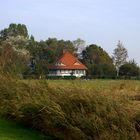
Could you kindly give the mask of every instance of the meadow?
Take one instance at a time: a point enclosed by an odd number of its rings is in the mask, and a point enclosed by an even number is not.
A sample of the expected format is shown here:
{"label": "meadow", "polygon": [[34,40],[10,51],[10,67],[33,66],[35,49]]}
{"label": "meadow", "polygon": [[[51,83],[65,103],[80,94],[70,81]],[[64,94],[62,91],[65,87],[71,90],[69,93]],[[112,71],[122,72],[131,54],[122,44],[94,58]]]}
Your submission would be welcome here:
{"label": "meadow", "polygon": [[21,122],[31,128],[38,130],[42,133],[55,139],[66,140],[109,140],[139,140],[140,138],[140,81],[132,80],[131,81],[127,80],[17,80],[7,77],[0,77],[0,117],[11,119],[15,121]]}

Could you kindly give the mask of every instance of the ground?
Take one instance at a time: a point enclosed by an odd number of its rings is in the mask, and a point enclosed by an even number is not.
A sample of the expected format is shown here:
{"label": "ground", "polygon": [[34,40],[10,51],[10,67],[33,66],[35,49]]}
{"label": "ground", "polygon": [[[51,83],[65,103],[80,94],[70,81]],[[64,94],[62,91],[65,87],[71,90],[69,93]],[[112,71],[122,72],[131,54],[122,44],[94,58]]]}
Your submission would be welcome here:
{"label": "ground", "polygon": [[43,135],[36,131],[34,131],[30,129],[28,129],[20,124],[14,122],[9,120],[1,119],[0,120],[0,140],[44,140],[49,140],[49,138],[47,139],[47,138],[45,139],[45,137]]}

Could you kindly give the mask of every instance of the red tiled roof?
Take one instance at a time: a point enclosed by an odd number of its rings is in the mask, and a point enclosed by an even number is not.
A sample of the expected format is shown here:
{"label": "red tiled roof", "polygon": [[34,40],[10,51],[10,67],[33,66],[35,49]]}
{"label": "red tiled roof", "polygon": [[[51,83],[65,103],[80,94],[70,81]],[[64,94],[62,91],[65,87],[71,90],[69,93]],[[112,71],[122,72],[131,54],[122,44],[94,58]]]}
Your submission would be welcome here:
{"label": "red tiled roof", "polygon": [[64,52],[62,56],[59,58],[58,59],[55,63],[49,65],[49,69],[87,69],[87,67],[78,60],[78,58],[71,54],[71,53],[67,51],[65,52]]}

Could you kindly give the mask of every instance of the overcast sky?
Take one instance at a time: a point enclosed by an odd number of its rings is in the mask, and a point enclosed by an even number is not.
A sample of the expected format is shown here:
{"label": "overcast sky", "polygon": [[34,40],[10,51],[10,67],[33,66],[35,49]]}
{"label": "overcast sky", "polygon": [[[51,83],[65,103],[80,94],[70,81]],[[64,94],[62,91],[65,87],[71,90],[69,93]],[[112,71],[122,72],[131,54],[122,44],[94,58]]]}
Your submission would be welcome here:
{"label": "overcast sky", "polygon": [[55,37],[59,39],[72,40],[79,38],[84,39],[88,45],[93,43],[99,45],[111,55],[118,41],[121,40],[128,51],[129,57],[130,59],[134,58],[140,65],[140,54],[139,56],[140,50],[140,0],[0,0],[0,30],[6,27],[11,23],[21,23],[26,24],[27,28],[28,28],[29,34],[33,34],[37,40],[46,39],[49,37]]}

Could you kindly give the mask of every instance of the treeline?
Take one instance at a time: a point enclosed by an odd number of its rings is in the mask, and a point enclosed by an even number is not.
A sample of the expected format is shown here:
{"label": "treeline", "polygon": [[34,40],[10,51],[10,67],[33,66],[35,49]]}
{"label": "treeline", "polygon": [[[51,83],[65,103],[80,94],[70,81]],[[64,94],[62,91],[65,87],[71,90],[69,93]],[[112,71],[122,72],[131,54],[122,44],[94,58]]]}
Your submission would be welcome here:
{"label": "treeline", "polygon": [[10,27],[4,29],[0,31],[0,71],[4,74],[9,73],[14,76],[22,78],[26,77],[27,78],[36,78],[43,77],[45,78],[48,72],[48,64],[54,62],[57,58],[61,56],[64,50],[68,50],[75,55],[86,65],[88,69],[87,74],[87,78],[119,78],[117,77],[126,78],[135,78],[135,79],[140,77],[140,69],[135,60],[127,60],[128,54],[126,49],[120,41],[118,43],[111,57],[104,49],[97,45],[93,44],[86,46],[85,41],[79,38],[73,41],[67,40],[59,40],[55,38],[49,38],[46,40],[36,41],[33,35],[29,36],[28,31],[26,25],[20,24],[13,24],[13,23],[8,26]]}

